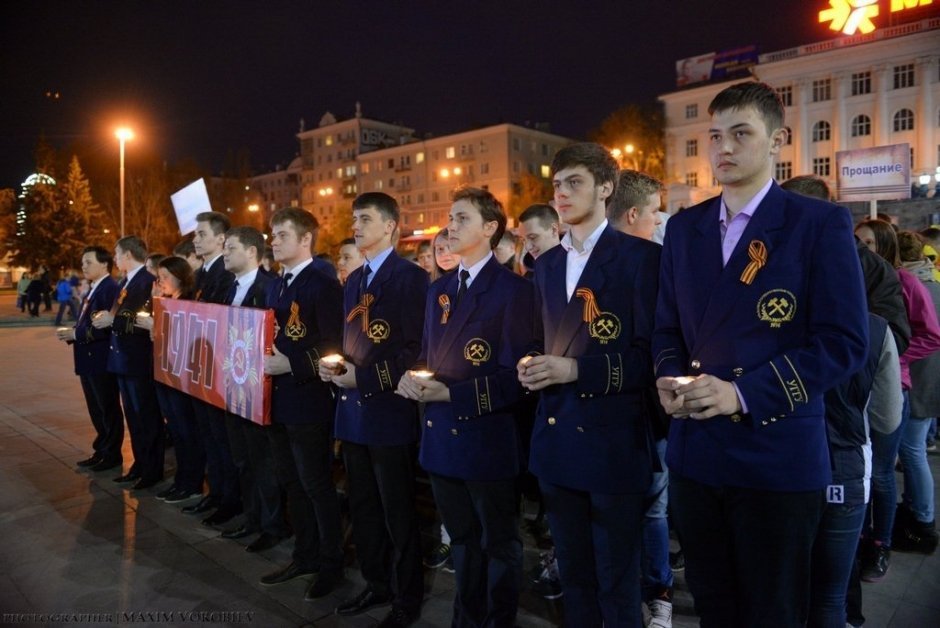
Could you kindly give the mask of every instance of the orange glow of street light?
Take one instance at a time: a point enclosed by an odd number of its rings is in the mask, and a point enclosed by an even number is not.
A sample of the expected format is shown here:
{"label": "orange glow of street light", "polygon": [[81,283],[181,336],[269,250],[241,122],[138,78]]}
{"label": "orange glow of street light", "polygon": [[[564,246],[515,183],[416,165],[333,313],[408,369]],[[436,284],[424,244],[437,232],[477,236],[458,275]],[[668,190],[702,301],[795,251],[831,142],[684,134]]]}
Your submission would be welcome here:
{"label": "orange glow of street light", "polygon": [[125,127],[121,127],[116,130],[115,134],[118,139],[124,141],[129,140],[134,138],[134,134],[132,130]]}
{"label": "orange glow of street light", "polygon": [[635,149],[634,145],[630,144],[625,145],[625,152],[628,154],[633,154],[633,153]]}
{"label": "orange glow of street light", "polygon": [[445,179],[449,177],[450,175],[450,171],[446,168],[444,168],[440,170],[440,174],[441,178]]}

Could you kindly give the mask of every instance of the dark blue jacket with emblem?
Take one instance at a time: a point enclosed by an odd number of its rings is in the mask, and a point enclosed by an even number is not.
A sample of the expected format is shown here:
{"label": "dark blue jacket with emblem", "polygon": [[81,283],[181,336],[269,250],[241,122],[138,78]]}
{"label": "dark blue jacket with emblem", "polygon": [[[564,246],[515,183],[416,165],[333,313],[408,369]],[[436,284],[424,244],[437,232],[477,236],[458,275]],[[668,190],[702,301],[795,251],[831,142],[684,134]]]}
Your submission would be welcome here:
{"label": "dark blue jacket with emblem", "polygon": [[[830,203],[786,192],[774,183],[747,225],[727,264],[723,269],[719,223],[720,197],[683,211],[670,219],[663,252],[653,348],[656,376],[711,374],[738,386],[749,413],[701,420],[672,420],[666,460],[670,471],[706,484],[780,491],[806,491],[824,488],[831,480],[822,394],[856,371],[866,357],[869,328],[865,295],[849,211]],[[752,261],[748,249],[759,241],[766,250],[766,262],[747,285],[741,278]]]}
{"label": "dark blue jacket with emblem", "polygon": [[550,386],[542,391],[532,437],[530,470],[542,481],[578,490],[611,494],[645,493],[651,481],[651,441],[648,393],[653,384],[650,344],[653,329],[660,246],[619,232],[608,226],[602,231],[569,302],[566,290],[567,251],[560,245],[540,256],[536,264],[535,281],[544,329],[544,353],[577,359],[578,379],[572,383]]}
{"label": "dark blue jacket with emblem", "polygon": [[438,380],[448,385],[452,401],[428,403],[425,411],[419,462],[427,471],[444,476],[466,480],[490,481],[511,479],[521,471],[521,459],[514,407],[523,397],[524,391],[518,381],[516,367],[518,360],[535,347],[536,338],[534,290],[531,283],[501,266],[493,255],[480,270],[456,309],[445,319],[446,304],[454,304],[459,281],[454,272],[434,282],[429,289],[420,362],[425,363]]}
{"label": "dark blue jacket with emblem", "polygon": [[394,393],[402,374],[414,366],[420,353],[429,278],[426,271],[392,252],[381,265],[366,290],[370,303],[366,314],[359,294],[362,272],[361,267],[350,274],[345,286],[344,310],[346,315],[343,348],[343,356],[356,367],[356,388],[341,389],[337,404],[335,436],[339,439],[365,445],[386,446],[413,443],[417,440],[418,428],[417,404]]}
{"label": "dark blue jacket with emblem", "polygon": [[83,301],[79,316],[74,329],[75,339],[73,346],[75,371],[76,375],[101,375],[108,372],[107,366],[110,347],[111,328],[97,329],[91,325],[91,319],[94,312],[105,310],[110,310],[119,293],[118,283],[109,275],[102,278],[88,299]]}
{"label": "dark blue jacket with emblem", "polygon": [[152,288],[155,279],[144,267],[140,267],[131,280],[122,286],[118,285],[118,295],[115,301],[116,310],[112,327],[110,350],[108,361],[108,371],[121,376],[136,377],[153,377],[153,347],[149,331],[133,326],[137,313],[146,307],[151,300]]}
{"label": "dark blue jacket with emblem", "polygon": [[267,306],[274,310],[278,330],[273,344],[290,362],[291,372],[272,377],[272,390],[271,416],[273,422],[298,424],[333,420],[335,410],[331,385],[321,381],[318,372],[319,357],[340,351],[342,336],[342,289],[330,265],[322,260],[315,258],[286,286],[282,278],[271,281],[268,287]]}

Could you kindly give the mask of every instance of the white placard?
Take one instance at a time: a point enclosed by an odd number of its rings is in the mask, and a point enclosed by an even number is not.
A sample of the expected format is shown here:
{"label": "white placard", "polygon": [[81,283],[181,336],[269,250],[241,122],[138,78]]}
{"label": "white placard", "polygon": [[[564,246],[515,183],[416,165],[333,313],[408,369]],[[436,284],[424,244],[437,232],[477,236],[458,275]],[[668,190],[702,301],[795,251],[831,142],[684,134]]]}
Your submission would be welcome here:
{"label": "white placard", "polygon": [[197,225],[196,217],[200,212],[212,211],[204,179],[200,178],[170,196],[182,236],[195,231]]}

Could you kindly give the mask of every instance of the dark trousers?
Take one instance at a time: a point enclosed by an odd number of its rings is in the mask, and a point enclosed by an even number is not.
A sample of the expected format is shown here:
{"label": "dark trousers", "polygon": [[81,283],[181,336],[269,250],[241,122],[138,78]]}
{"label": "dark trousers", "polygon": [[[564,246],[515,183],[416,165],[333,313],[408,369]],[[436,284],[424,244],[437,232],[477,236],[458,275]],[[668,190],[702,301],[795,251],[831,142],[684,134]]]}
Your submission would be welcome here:
{"label": "dark trousers", "polygon": [[321,574],[329,572],[340,573],[343,567],[342,536],[339,501],[332,478],[332,421],[327,420],[306,424],[288,424],[274,423],[265,429],[270,441],[278,482],[287,494],[290,522],[295,534],[294,561],[300,566],[319,569]]}
{"label": "dark trousers", "polygon": [[225,411],[196,398],[191,398],[193,409],[203,446],[206,460],[206,472],[209,488],[209,495],[217,499],[222,507],[235,508],[241,504],[241,495],[237,469],[232,460],[225,421]]}
{"label": "dark trousers", "polygon": [[288,532],[280,489],[277,480],[270,443],[264,427],[236,415],[226,413],[225,420],[230,450],[233,462],[238,471],[241,493],[246,516],[246,527],[255,531],[261,531],[276,536],[286,536]]}
{"label": "dark trousers", "polygon": [[804,492],[776,492],[741,488],[708,486],[678,475],[670,471],[670,505],[675,525],[681,537],[686,563],[686,577],[703,628],[766,627],[804,627],[808,617],[812,548],[825,504],[824,490]]}
{"label": "dark trousers", "polygon": [[66,309],[67,308],[72,319],[77,321],[77,314],[75,302],[71,299],[68,301],[60,301],[58,313],[57,313],[54,324],[57,326],[61,325],[63,315]]}
{"label": "dark trousers", "polygon": [[496,481],[470,481],[429,474],[435,500],[445,527],[450,536],[457,585],[452,626],[456,628],[468,628],[513,626],[517,613],[522,571],[522,543],[518,533],[519,523],[515,479]]}
{"label": "dark trousers", "polygon": [[591,493],[542,482],[541,489],[544,497],[563,589],[566,625],[590,627],[642,627],[640,585],[640,556],[643,518],[646,507],[646,496],[642,494],[611,494]]}
{"label": "dark trousers", "polygon": [[347,473],[349,502],[352,522],[352,534],[363,577],[372,589],[382,594],[394,589],[394,604],[416,614],[420,609],[424,591],[419,532],[415,504],[414,470],[415,448],[413,444],[397,446],[368,446],[344,441],[343,452]]}
{"label": "dark trousers", "polygon": [[163,478],[164,468],[164,426],[154,389],[153,377],[140,377],[119,375],[118,380],[120,394],[130,436],[132,449],[135,460],[129,472],[136,472],[144,481],[159,480]]}
{"label": "dark trousers", "polygon": [[120,392],[116,376],[110,373],[91,375],[81,375],[80,380],[90,417],[96,433],[92,446],[94,453],[104,460],[111,462],[119,462],[123,460],[121,451],[124,437],[124,416],[120,402]]}
{"label": "dark trousers", "polygon": [[157,382],[155,386],[158,400],[172,437],[177,465],[173,485],[190,494],[201,492],[205,476],[206,463],[203,445],[193,411],[192,398],[181,391]]}

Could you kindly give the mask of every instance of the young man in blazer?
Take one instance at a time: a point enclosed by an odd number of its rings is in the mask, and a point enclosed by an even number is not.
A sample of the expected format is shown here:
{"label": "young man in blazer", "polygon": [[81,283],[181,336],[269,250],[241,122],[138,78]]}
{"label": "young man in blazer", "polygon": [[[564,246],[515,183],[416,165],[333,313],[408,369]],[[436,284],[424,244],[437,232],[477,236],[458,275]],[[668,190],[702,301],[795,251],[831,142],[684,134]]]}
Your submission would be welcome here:
{"label": "young man in blazer", "polygon": [[399,382],[400,395],[426,403],[419,462],[429,473],[437,506],[450,537],[457,582],[453,626],[512,626],[516,616],[522,564],[522,547],[519,531],[516,479],[521,470],[520,446],[514,410],[525,393],[514,375],[516,362],[536,346],[534,291],[531,283],[502,266],[492,252],[506,227],[506,217],[498,200],[487,190],[459,187],[454,193],[448,229],[451,250],[462,256],[458,271],[433,282],[428,294],[421,359],[434,377],[410,370]]}
{"label": "young man in blazer", "polygon": [[772,86],[747,81],[726,88],[710,103],[709,155],[714,175],[722,186],[722,195],[681,212],[670,220],[664,244],[653,348],[660,402],[672,419],[666,452],[670,476],[670,503],[685,555],[687,579],[703,626],[802,626],[807,621],[811,550],[831,479],[823,395],[859,367],[867,354],[868,330],[865,295],[849,212],[832,204],[781,190],[772,179],[773,161],[787,141],[783,106]]}
{"label": "young man in blazer", "polygon": [[82,273],[90,283],[90,290],[81,304],[79,315],[73,329],[62,328],[58,333],[58,338],[72,344],[74,353],[75,373],[79,376],[91,420],[96,431],[92,456],[77,463],[79,467],[89,468],[93,471],[104,471],[118,466],[123,462],[122,451],[124,432],[124,415],[121,407],[118,383],[115,375],[107,370],[111,328],[96,328],[91,325],[92,317],[95,312],[109,310],[119,294],[118,285],[111,276],[113,256],[102,247],[93,246],[85,249],[82,256]]}
{"label": "young man in blazer", "polygon": [[414,464],[418,425],[418,404],[393,393],[404,372],[414,366],[420,352],[429,276],[422,268],[396,255],[392,242],[401,218],[397,202],[387,194],[374,192],[360,195],[352,205],[354,244],[364,255],[364,264],[351,272],[345,286],[345,327],[342,364],[329,365],[320,361],[320,377],[340,387],[337,403],[335,437],[340,440],[347,472],[353,538],[366,587],[357,596],[337,606],[338,615],[358,614],[373,606],[392,601],[392,609],[379,626],[396,627],[409,625],[418,617],[424,592],[419,533],[415,501]]}
{"label": "young man in blazer", "polygon": [[120,483],[133,483],[132,488],[136,490],[152,487],[163,479],[164,467],[164,423],[159,411],[153,380],[153,347],[149,332],[134,325],[138,312],[150,306],[154,277],[143,268],[147,252],[145,243],[138,236],[126,236],[116,242],[114,259],[117,266],[125,275],[118,285],[119,292],[109,311],[103,311],[92,320],[92,326],[100,330],[111,328],[111,341],[108,359],[108,370],[116,375],[135,460],[129,470],[114,481]]}
{"label": "young man in blazer", "polygon": [[264,372],[272,376],[271,423],[266,429],[271,445],[278,482],[287,494],[290,522],[295,534],[293,560],[289,565],[261,578],[262,584],[270,586],[317,573],[317,579],[307,588],[305,599],[310,600],[326,596],[340,583],[343,573],[343,558],[339,500],[332,479],[332,430],[335,412],[332,387],[319,378],[318,364],[321,357],[338,352],[342,344],[342,289],[330,264],[311,255],[318,231],[318,222],[308,211],[297,208],[283,208],[276,211],[271,220],[272,234],[271,243],[276,261],[283,267],[283,277],[270,283],[266,304],[275,311],[277,330],[272,354],[264,358]]}
{"label": "young man in blazer", "polygon": [[[238,471],[246,521],[241,525],[222,532],[222,538],[236,539],[259,533],[258,537],[246,546],[246,551],[254,553],[271,548],[290,535],[281,502],[281,492],[277,482],[270,444],[265,428],[240,416],[225,412],[225,422],[230,450],[234,464]],[[260,266],[265,244],[263,236],[258,230],[251,227],[234,227],[226,232],[223,259],[225,269],[234,275],[234,281],[224,303],[239,307],[266,308],[268,285],[276,279],[262,271]],[[231,320],[237,321],[238,314],[233,312]]]}
{"label": "young man in blazer", "polygon": [[[196,504],[181,509],[186,514],[203,514],[215,509],[212,514],[203,519],[203,524],[209,526],[222,525],[242,512],[241,493],[237,468],[233,462],[226,431],[224,410],[196,397],[192,399],[194,413],[205,452],[209,494]],[[203,259],[203,265],[196,273],[196,301],[208,303],[225,304],[234,281],[234,274],[226,269],[222,258],[225,235],[230,227],[230,220],[226,215],[219,212],[210,211],[197,214],[197,224],[193,239],[196,254]]]}
{"label": "young man in blazer", "polygon": [[639,563],[644,502],[651,480],[651,445],[647,399],[653,385],[650,347],[656,298],[659,246],[621,233],[608,225],[604,204],[617,185],[618,168],[608,151],[599,145],[585,143],[568,146],[557,153],[552,164],[555,206],[568,231],[559,245],[541,256],[536,266],[535,283],[544,331],[544,353],[519,362],[519,379],[529,391],[542,391],[531,442],[530,471],[539,478],[553,537],[564,596],[566,623],[587,626],[641,626]]}

